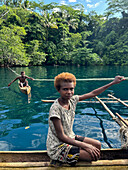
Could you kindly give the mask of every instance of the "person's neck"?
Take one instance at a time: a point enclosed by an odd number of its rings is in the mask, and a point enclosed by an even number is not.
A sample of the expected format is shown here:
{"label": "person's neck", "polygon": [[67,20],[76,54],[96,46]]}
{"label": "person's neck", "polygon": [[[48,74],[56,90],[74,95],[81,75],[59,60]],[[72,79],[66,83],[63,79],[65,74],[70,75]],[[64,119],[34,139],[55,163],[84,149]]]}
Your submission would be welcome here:
{"label": "person's neck", "polygon": [[65,99],[60,97],[59,100],[62,104],[65,104],[63,105],[69,104],[69,100],[65,100]]}

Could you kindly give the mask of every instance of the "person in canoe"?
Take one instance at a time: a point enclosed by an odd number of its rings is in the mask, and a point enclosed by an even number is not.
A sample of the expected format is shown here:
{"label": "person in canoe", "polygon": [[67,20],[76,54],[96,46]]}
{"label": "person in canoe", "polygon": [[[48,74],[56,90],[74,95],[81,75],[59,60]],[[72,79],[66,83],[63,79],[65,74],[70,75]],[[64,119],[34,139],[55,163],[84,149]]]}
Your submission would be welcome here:
{"label": "person in canoe", "polygon": [[28,87],[28,81],[25,79],[29,79],[34,80],[33,78],[26,76],[24,71],[22,71],[21,74],[22,75],[15,78],[15,79],[8,84],[9,87],[14,81],[19,80],[20,81],[19,84],[20,87],[26,87],[24,86]]}
{"label": "person in canoe", "polygon": [[123,76],[116,76],[114,80],[108,84],[105,85],[88,93],[81,95],[74,95],[74,89],[76,85],[76,79],[74,75],[70,73],[66,72],[60,74],[55,77],[54,85],[56,89],[60,94],[60,98],[56,99],[54,103],[52,105],[49,112],[49,126],[47,138],[47,152],[49,156],[51,159],[51,166],[56,166],[56,164],[61,163],[67,163],[73,166],[75,165],[75,164],[78,160],[91,161],[95,161],[99,159],[100,157],[101,144],[100,141],[91,138],[79,136],[80,135],[75,135],[72,129],[75,115],[76,104],[80,101],[90,98],[94,97],[105,91],[106,89],[115,84],[117,84],[125,80]]}

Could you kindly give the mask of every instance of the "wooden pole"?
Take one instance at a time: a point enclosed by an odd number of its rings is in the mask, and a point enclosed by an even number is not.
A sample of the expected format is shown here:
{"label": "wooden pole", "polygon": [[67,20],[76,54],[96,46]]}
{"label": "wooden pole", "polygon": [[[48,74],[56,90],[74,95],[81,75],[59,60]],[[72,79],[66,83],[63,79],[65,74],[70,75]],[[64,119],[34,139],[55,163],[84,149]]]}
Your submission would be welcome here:
{"label": "wooden pole", "polygon": [[[97,96],[95,98],[101,103],[106,110],[107,112],[108,110],[108,112],[115,121],[121,126],[124,124],[121,125],[121,124],[117,119],[116,117],[104,103],[105,102],[101,101]],[[119,120],[121,120],[128,128],[128,123],[117,113],[115,114],[118,116]]]}
{"label": "wooden pole", "polygon": [[117,98],[112,95],[108,94],[108,96],[116,100],[121,103],[125,106],[128,107],[128,104],[127,104],[123,101]]}
{"label": "wooden pole", "polygon": [[113,119],[117,118],[115,116],[111,111],[104,103],[105,102],[101,101],[97,96],[95,97],[103,106]]}
{"label": "wooden pole", "polygon": [[[79,103],[101,103],[98,101],[91,100],[89,101],[79,101]],[[41,100],[42,102],[47,103],[52,103],[56,100]],[[105,103],[120,103],[117,101],[110,101],[106,100],[106,101],[103,102]],[[128,102],[128,101],[124,101],[127,102]]]}
{"label": "wooden pole", "polygon": [[117,113],[115,113],[122,122],[128,127],[128,123]]}

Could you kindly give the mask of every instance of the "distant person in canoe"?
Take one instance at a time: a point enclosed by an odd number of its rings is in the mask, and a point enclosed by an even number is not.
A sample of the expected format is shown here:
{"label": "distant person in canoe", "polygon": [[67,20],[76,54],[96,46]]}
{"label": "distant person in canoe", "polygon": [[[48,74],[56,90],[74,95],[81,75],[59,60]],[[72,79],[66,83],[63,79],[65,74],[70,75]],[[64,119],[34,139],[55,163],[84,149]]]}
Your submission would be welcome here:
{"label": "distant person in canoe", "polygon": [[55,77],[54,85],[57,90],[60,94],[60,98],[56,99],[54,103],[52,105],[49,112],[49,126],[47,138],[47,152],[49,156],[51,159],[51,165],[55,166],[58,163],[67,163],[73,166],[75,165],[75,164],[78,160],[91,161],[95,161],[99,159],[100,157],[101,144],[100,141],[90,138],[77,135],[75,135],[72,129],[75,115],[76,104],[80,101],[94,97],[105,91],[106,89],[115,84],[117,84],[125,80],[123,76],[116,76],[114,80],[108,84],[105,85],[88,93],[81,95],[74,95],[74,89],[76,85],[76,79],[74,75],[70,73],[65,72],[60,74]]}
{"label": "distant person in canoe", "polygon": [[21,76],[15,78],[15,79],[7,85],[10,86],[14,81],[19,80],[20,81],[19,84],[20,87],[26,87],[24,86],[28,87],[28,81],[25,79],[29,79],[34,80],[33,78],[26,76],[24,71],[22,71],[21,74]]}

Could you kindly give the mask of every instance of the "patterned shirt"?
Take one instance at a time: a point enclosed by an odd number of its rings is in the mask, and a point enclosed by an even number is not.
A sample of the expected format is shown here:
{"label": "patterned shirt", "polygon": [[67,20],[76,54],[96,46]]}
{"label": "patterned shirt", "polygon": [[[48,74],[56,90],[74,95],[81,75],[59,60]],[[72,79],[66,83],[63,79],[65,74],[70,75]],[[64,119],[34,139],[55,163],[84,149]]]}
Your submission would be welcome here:
{"label": "patterned shirt", "polygon": [[[77,104],[79,100],[79,96],[78,95],[74,95],[70,100],[69,102],[70,108],[69,110],[66,109],[59,104],[58,99],[56,99],[54,103],[52,105],[49,112],[49,126],[47,138],[47,152],[50,158],[54,160],[57,160],[59,155],[61,152],[63,147],[64,147],[68,144],[64,143],[58,139],[54,126],[54,125],[51,119],[53,117],[59,118],[61,121],[63,128],[64,132],[67,136],[71,138],[75,138],[75,135],[72,129],[75,115],[76,104]],[[64,146],[62,147],[59,146]]]}

